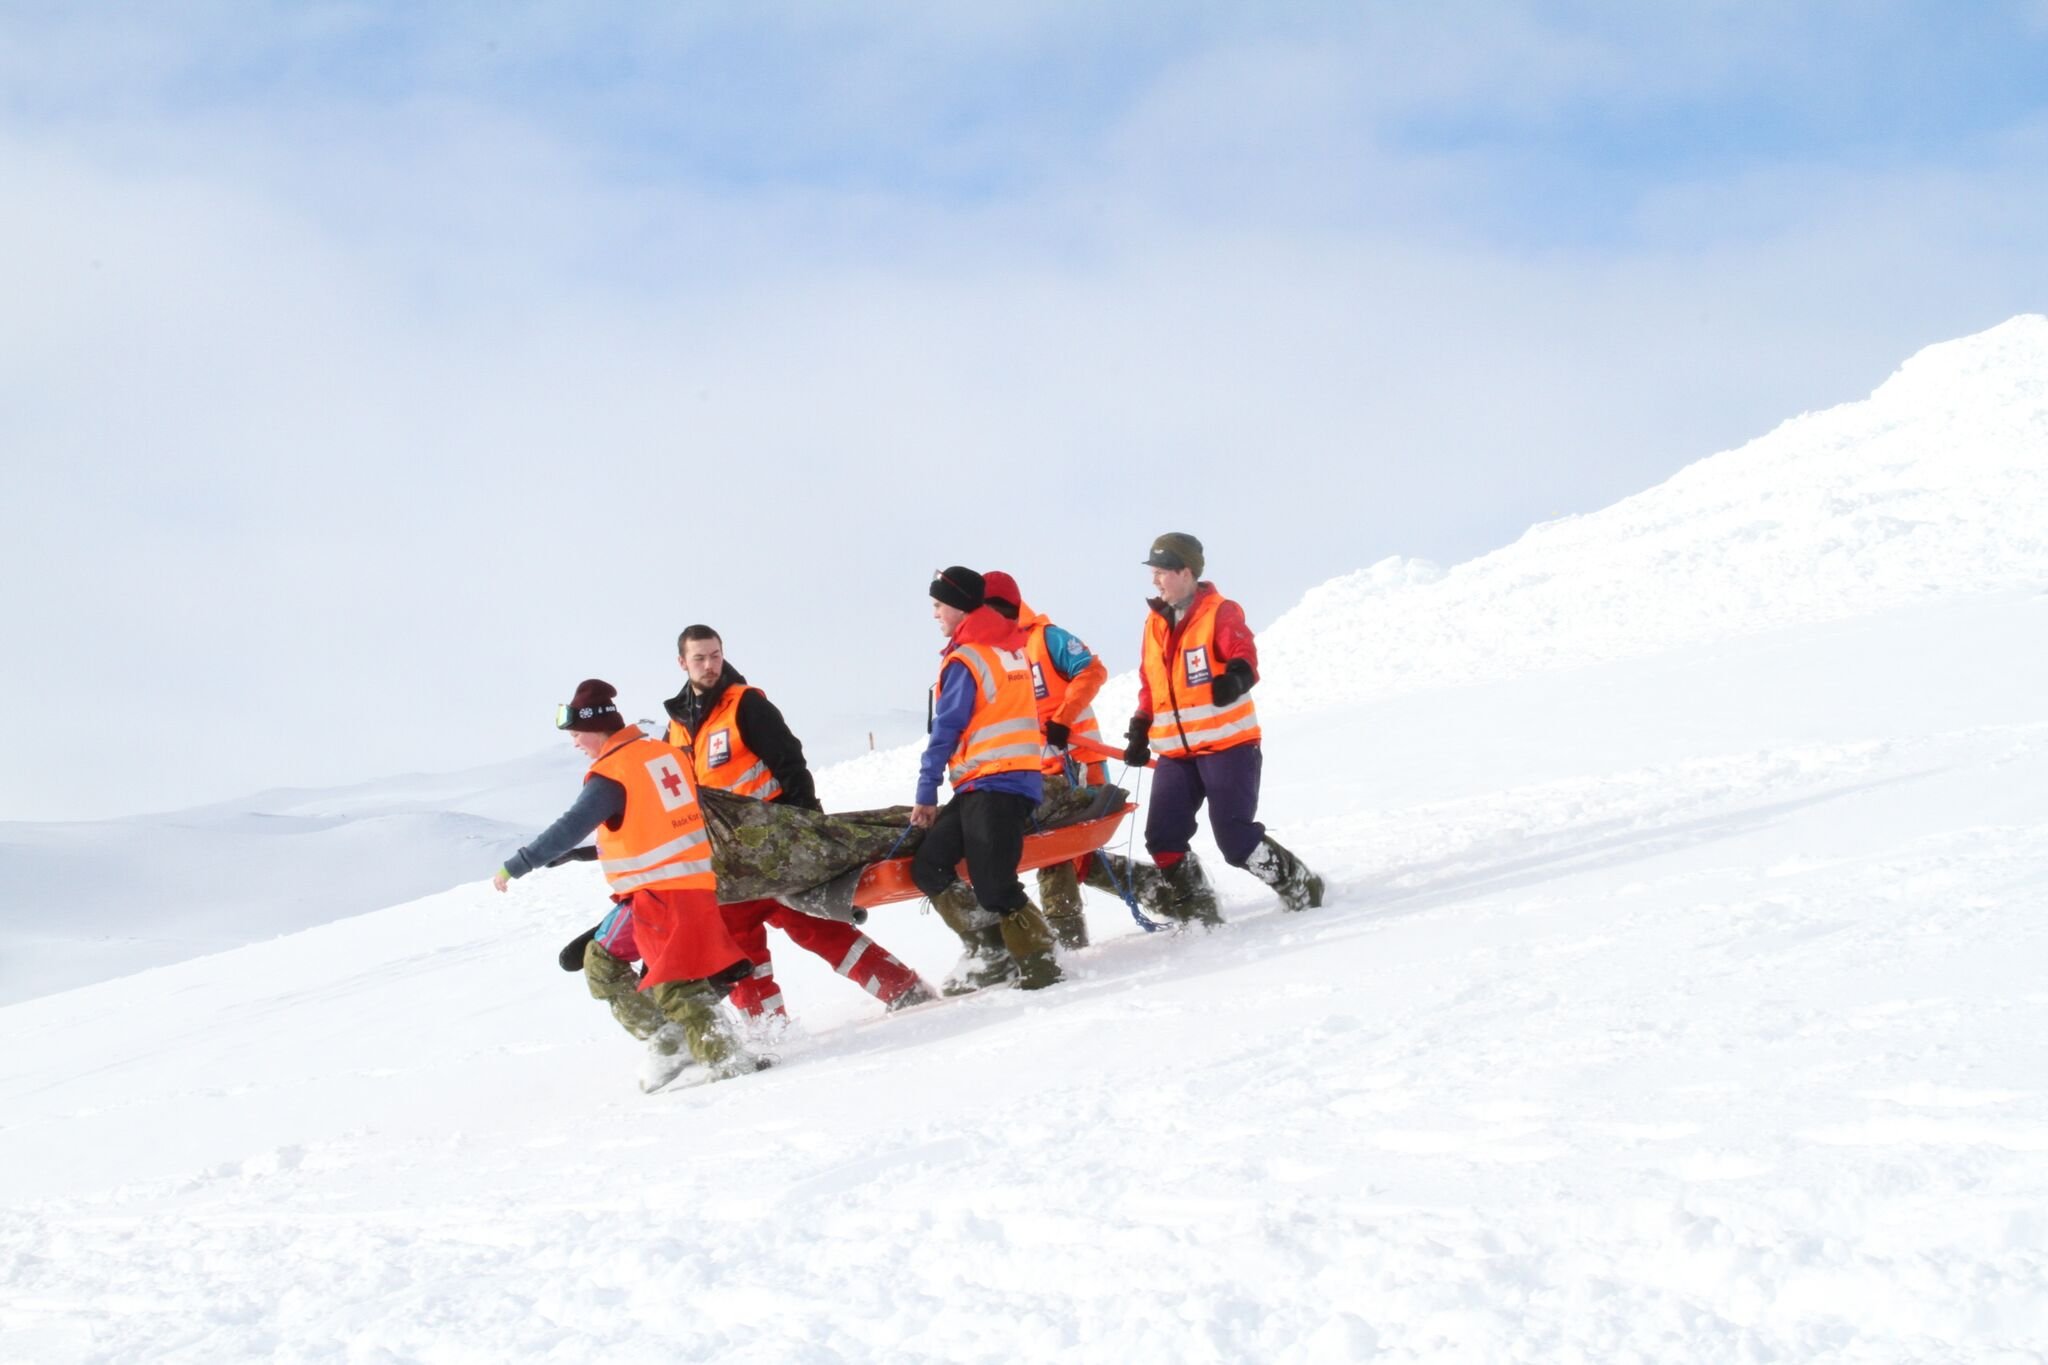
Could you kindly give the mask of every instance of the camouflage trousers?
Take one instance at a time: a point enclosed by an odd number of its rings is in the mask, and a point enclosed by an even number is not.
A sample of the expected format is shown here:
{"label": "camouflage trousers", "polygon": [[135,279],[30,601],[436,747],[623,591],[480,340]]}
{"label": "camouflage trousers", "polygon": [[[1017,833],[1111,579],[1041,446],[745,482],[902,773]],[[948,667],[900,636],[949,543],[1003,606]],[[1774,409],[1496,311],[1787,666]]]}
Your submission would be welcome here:
{"label": "camouflage trousers", "polygon": [[[1048,923],[1062,946],[1070,949],[1087,947],[1088,935],[1078,874],[1075,862],[1069,861],[1040,868],[1037,872],[1039,901]],[[1045,794],[1048,799],[1069,789],[1071,784],[1064,775],[1049,775],[1044,779]]]}
{"label": "camouflage trousers", "polygon": [[679,1026],[669,1035],[674,1045],[661,1047],[664,1053],[685,1047],[698,1062],[714,1068],[727,1060],[737,1048],[733,1032],[718,1008],[728,989],[705,980],[663,982],[645,991],[639,990],[639,978],[630,963],[618,959],[593,940],[585,949],[584,973],[591,996],[607,1003],[614,1017],[636,1040],[653,1040],[669,1022]]}

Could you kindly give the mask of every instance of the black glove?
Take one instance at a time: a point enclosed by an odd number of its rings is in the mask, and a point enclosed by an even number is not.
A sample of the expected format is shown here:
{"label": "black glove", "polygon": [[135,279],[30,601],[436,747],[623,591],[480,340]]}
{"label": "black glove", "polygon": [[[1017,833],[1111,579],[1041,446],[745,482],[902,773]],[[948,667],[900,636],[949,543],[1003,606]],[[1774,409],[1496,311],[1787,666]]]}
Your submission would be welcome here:
{"label": "black glove", "polygon": [[1229,705],[1244,695],[1250,688],[1254,680],[1250,665],[1242,659],[1228,661],[1225,672],[1212,680],[1211,689],[1213,702],[1217,705]]}
{"label": "black glove", "polygon": [[595,846],[587,845],[572,849],[548,861],[545,866],[551,868],[564,866],[572,862],[597,860],[598,852]]}
{"label": "black glove", "polygon": [[563,947],[558,956],[558,963],[564,971],[579,972],[583,970],[586,947],[596,938],[598,926],[594,926]]}
{"label": "black glove", "polygon": [[1127,732],[1128,743],[1123,755],[1124,762],[1130,766],[1144,766],[1150,761],[1149,731],[1151,718],[1137,714],[1132,720]]}
{"label": "black glove", "polygon": [[1070,728],[1065,724],[1055,721],[1047,721],[1044,727],[1044,738],[1047,745],[1056,749],[1064,749],[1068,747],[1070,736]]}

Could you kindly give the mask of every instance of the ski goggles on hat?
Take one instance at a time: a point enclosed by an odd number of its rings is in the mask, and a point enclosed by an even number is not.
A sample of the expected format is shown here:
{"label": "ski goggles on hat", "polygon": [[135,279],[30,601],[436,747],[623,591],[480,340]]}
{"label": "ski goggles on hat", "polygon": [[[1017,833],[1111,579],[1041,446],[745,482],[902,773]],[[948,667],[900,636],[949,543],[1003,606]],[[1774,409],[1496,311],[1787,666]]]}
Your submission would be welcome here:
{"label": "ski goggles on hat", "polygon": [[555,719],[556,729],[567,729],[572,720],[589,720],[601,715],[617,713],[618,708],[614,705],[573,707],[568,704],[561,704],[556,707]]}

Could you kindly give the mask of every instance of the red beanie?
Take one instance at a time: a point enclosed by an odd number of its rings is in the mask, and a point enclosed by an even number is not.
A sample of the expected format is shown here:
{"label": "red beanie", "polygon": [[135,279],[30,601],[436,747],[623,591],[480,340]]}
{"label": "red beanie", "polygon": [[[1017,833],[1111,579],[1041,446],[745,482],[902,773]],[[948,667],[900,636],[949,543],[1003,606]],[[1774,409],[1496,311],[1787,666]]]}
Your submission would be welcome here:
{"label": "red beanie", "polygon": [[557,728],[568,731],[608,734],[621,730],[624,726],[615,703],[616,689],[602,680],[588,679],[578,685],[569,703],[558,709]]}
{"label": "red beanie", "polygon": [[990,571],[983,576],[985,598],[989,603],[1002,602],[1014,608],[1021,606],[1021,594],[1013,577],[1003,571]]}

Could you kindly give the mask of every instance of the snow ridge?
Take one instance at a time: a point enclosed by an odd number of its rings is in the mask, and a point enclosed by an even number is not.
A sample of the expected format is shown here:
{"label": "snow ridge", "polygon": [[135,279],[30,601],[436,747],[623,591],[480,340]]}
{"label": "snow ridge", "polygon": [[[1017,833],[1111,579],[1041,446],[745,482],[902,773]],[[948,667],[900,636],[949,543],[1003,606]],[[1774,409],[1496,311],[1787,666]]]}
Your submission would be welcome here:
{"label": "snow ridge", "polygon": [[1260,692],[1262,707],[1323,709],[1404,691],[1626,657],[1798,623],[1840,620],[1926,599],[2048,586],[2048,317],[2027,314],[1977,336],[1929,347],[1908,361],[1867,400],[1796,418],[1740,448],[1701,460],[1654,488],[1594,513],[1537,525],[1513,545],[1440,574],[1424,562],[1391,560],[1320,586],[1261,636],[1273,681]]}

